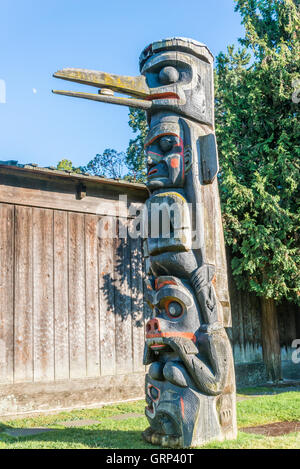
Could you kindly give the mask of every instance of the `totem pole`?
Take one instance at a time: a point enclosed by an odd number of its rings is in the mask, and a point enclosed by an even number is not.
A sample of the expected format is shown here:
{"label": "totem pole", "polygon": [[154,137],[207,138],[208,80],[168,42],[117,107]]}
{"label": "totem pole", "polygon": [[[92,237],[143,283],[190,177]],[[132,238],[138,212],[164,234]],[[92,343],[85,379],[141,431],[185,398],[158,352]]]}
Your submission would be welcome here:
{"label": "totem pole", "polygon": [[[145,145],[148,162],[148,186],[151,195],[146,203],[148,235],[143,243],[147,277],[145,298],[152,308],[153,316],[146,324],[146,340],[143,363],[148,366],[145,385],[147,406],[145,413],[150,425],[143,435],[146,441],[166,447],[185,447],[202,445],[210,441],[236,438],[235,381],[232,352],[225,328],[231,326],[231,319],[227,280],[227,272],[217,180],[218,161],[214,122],[213,56],[205,45],[193,40],[184,38],[173,38],[154,42],[144,49],[140,57],[141,76],[135,77],[113,75],[102,72],[77,69],[65,69],[54,74],[55,77],[99,87],[99,94],[63,91],[54,91],[55,93],[146,109],[149,129]],[[132,98],[115,97],[113,91],[129,94]]]}

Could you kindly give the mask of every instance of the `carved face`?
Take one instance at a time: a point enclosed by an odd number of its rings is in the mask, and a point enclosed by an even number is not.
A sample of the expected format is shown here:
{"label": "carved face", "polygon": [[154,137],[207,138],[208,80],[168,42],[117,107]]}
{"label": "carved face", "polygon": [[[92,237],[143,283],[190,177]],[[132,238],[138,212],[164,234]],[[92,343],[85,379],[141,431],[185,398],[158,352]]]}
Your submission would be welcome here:
{"label": "carved face", "polygon": [[200,316],[195,297],[188,281],[182,281],[175,277],[163,276],[156,278],[154,288],[151,288],[151,284],[146,282],[149,302],[155,311],[155,317],[146,323],[146,340],[144,360],[145,364],[151,364],[146,379],[145,386],[147,406],[145,412],[151,427],[144,436],[147,441],[165,446],[188,446],[192,440],[194,425],[199,417],[200,395],[191,389],[195,389],[191,377],[182,360],[183,354],[197,354],[197,333],[201,324]]}
{"label": "carved face", "polygon": [[178,447],[189,446],[192,440],[194,427],[195,423],[199,417],[200,401],[199,394],[194,393],[189,387],[181,388],[177,387],[166,381],[162,382],[157,382],[151,379],[149,375],[146,375],[146,399],[148,406],[146,409],[146,415],[151,426],[144,434],[145,439],[152,444],[157,444],[168,447]]}
{"label": "carved face", "polygon": [[184,157],[183,142],[179,136],[168,134],[161,134],[154,139],[146,148],[147,153],[148,173],[148,185],[151,189],[167,187],[183,187],[184,183]]}
{"label": "carved face", "polygon": [[145,61],[141,71],[145,78],[151,94],[152,107],[149,114],[159,111],[171,111],[192,119],[205,123],[212,123],[213,119],[212,106],[213,85],[212,84],[212,65],[188,53],[171,51],[163,51],[155,54]]}
{"label": "carved face", "polygon": [[179,188],[184,186],[185,174],[190,168],[192,163],[191,158],[191,148],[189,144],[186,140],[183,134],[183,130],[177,122],[165,122],[152,127],[145,142],[145,148],[147,156],[148,168],[148,185],[151,190],[162,188]]}
{"label": "carved face", "polygon": [[189,347],[194,347],[197,340],[196,336],[201,324],[200,315],[195,297],[192,289],[189,285],[189,282],[180,280],[174,277],[158,277],[155,281],[155,289],[151,290],[150,283],[147,283],[148,302],[151,304],[155,313],[155,317],[147,322],[146,327],[146,336],[145,355],[144,360],[148,364],[159,359],[161,354],[166,354],[166,358],[174,358],[177,354],[177,345],[172,343],[182,339]]}

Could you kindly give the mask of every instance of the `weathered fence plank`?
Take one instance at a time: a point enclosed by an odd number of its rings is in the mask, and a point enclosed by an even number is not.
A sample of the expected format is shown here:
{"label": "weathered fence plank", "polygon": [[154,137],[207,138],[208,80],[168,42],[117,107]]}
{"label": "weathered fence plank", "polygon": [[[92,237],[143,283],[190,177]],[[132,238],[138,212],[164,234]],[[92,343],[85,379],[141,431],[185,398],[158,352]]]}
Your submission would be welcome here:
{"label": "weathered fence plank", "polygon": [[143,360],[142,362],[145,339],[145,325],[146,319],[144,315],[143,294],[143,270],[142,253],[141,238],[136,239],[131,239],[131,268],[132,290],[132,316],[133,338],[134,347],[133,348],[133,368],[135,372],[144,371]]}
{"label": "weathered fence plank", "polygon": [[0,204],[0,382],[8,383],[13,382],[13,359],[14,321],[13,316],[14,307],[13,303],[14,295],[14,283],[13,279],[14,273],[14,221],[14,207],[10,205]]}
{"label": "weathered fence plank", "polygon": [[[131,304],[130,271],[132,267],[131,265],[130,252],[130,240],[127,238],[116,239],[116,247],[114,273],[115,278],[114,282],[115,288],[115,313],[116,335],[116,370],[117,374],[131,373],[133,366],[132,329]],[[119,227],[125,234],[127,231],[127,222],[121,219],[119,221]]]}
{"label": "weathered fence plank", "polygon": [[114,230],[116,219],[113,217],[102,217],[100,222],[98,231],[99,241],[99,280],[100,302],[100,350],[101,376],[114,375],[116,371],[116,359],[115,344],[116,340],[115,333],[115,318],[114,295],[114,251],[116,244],[116,240],[110,237]]}
{"label": "weathered fence plank", "polygon": [[78,378],[86,376],[86,338],[85,283],[85,237],[84,214],[69,213],[69,335],[70,357],[70,378]]}
{"label": "weathered fence plank", "polygon": [[54,321],[53,298],[53,210],[33,208],[33,305],[34,311],[33,318],[33,336],[34,342],[33,346],[34,354],[34,381],[50,381],[54,379]]}
{"label": "weathered fence plank", "polygon": [[69,379],[69,340],[68,299],[68,216],[67,212],[59,211],[54,211],[54,244],[53,248],[54,256],[54,341],[55,363],[55,380]]}
{"label": "weathered fence plank", "polygon": [[32,208],[28,207],[21,207],[15,206],[15,277],[14,300],[15,305],[14,312],[14,382],[24,382],[33,381],[33,282],[33,274],[32,257],[33,253],[32,244]]}
{"label": "weathered fence plank", "polygon": [[85,258],[86,262],[85,266],[86,276],[86,333],[87,355],[87,376],[91,377],[100,376],[100,348],[99,325],[99,298],[98,275],[98,245],[97,228],[99,217],[92,215],[85,215],[85,228],[86,254]]}

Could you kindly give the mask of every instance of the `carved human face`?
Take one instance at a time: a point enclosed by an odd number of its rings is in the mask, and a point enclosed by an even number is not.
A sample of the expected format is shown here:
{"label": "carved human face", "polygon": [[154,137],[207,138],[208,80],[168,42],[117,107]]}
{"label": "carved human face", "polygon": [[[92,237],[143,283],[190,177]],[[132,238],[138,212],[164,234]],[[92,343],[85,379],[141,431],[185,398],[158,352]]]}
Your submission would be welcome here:
{"label": "carved human face", "polygon": [[145,141],[145,150],[147,155],[148,165],[148,179],[147,186],[152,190],[163,188],[180,188],[184,186],[185,180],[185,176],[191,167],[192,163],[192,154],[189,136],[187,136],[183,126],[179,124],[178,119],[173,121],[163,121],[151,128]]}
{"label": "carved human face", "polygon": [[205,123],[212,124],[213,120],[212,101],[213,92],[212,73],[212,65],[188,53],[171,51],[166,51],[155,54],[148,59],[144,64],[141,71],[145,78],[151,94],[152,107],[149,114],[159,111],[171,111],[192,119]]}
{"label": "carved human face", "polygon": [[148,170],[148,185],[151,189],[155,189],[167,187],[183,187],[184,183],[184,151],[182,138],[175,134],[160,134],[146,146]]}

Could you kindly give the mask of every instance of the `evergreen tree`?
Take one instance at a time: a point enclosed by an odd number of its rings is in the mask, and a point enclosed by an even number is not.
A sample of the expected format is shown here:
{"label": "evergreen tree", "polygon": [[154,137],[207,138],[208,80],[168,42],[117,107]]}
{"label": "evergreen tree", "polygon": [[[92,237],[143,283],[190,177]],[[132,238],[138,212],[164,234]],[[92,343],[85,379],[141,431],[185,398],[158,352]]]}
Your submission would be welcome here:
{"label": "evergreen tree", "polygon": [[280,356],[279,337],[275,302],[285,298],[291,301],[300,303],[299,250],[299,140],[300,134],[298,105],[295,99],[293,85],[299,77],[299,14],[295,0],[236,0],[236,10],[241,14],[246,36],[240,42],[243,48],[236,51],[230,46],[226,54],[221,53],[217,58],[216,75],[216,131],[218,140],[221,171],[219,178],[226,241],[233,253],[232,268],[238,287],[254,292],[261,297],[264,356],[270,378],[276,380],[280,378]]}

